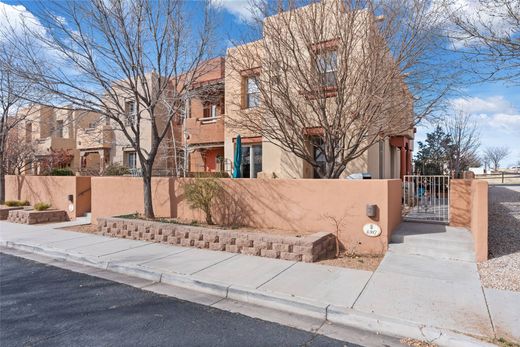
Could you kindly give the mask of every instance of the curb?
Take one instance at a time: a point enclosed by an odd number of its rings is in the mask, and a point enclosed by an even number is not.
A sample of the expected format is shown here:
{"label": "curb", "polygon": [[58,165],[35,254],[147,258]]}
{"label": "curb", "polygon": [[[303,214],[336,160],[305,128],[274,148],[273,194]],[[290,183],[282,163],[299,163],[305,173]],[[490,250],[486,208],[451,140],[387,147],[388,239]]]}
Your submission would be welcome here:
{"label": "curb", "polygon": [[117,263],[112,263],[83,255],[7,241],[0,241],[0,246],[37,254],[60,260],[73,262],[118,273],[179,287],[207,294],[217,295],[227,299],[252,304],[277,310],[325,320],[343,326],[368,331],[399,338],[406,337],[432,342],[440,346],[468,347],[477,346],[495,346],[477,338],[453,331],[428,326],[409,321],[357,311],[350,308],[331,305],[309,299],[279,293],[271,292],[197,279],[188,275],[162,273],[141,267]]}

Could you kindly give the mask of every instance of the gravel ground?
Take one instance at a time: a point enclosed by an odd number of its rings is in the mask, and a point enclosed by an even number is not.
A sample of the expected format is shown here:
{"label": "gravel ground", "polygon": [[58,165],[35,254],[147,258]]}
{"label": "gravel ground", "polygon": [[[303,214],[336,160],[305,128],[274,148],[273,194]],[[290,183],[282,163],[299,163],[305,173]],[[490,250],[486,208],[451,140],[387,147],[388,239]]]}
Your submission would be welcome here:
{"label": "gravel ground", "polygon": [[516,291],[520,291],[520,186],[490,186],[489,191],[489,260],[478,264],[480,274],[484,287]]}

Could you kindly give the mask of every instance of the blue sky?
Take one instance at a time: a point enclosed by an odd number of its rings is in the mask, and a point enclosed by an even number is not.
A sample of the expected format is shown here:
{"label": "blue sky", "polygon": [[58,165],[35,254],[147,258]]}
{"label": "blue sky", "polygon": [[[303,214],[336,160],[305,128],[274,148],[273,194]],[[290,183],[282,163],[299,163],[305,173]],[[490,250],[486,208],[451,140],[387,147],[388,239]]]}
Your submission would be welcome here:
{"label": "blue sky", "polygon": [[[520,159],[520,87],[503,82],[472,84],[462,89],[460,95],[449,100],[453,110],[460,110],[470,113],[479,126],[481,149],[490,146],[508,146],[511,150],[511,155],[502,163],[508,166],[518,163]],[[251,18],[246,0],[214,0],[214,3],[218,4],[220,9],[217,13],[216,20],[218,24],[218,43],[214,55],[225,54],[225,49],[234,41],[243,41],[249,34],[247,23]],[[416,141],[424,140],[427,132],[436,125],[427,123],[418,125],[416,136]],[[1,0],[0,5],[0,14],[11,6],[19,5],[20,1],[9,1]],[[23,2],[27,10],[31,10],[30,3]],[[457,0],[461,1],[472,1],[470,0]]]}

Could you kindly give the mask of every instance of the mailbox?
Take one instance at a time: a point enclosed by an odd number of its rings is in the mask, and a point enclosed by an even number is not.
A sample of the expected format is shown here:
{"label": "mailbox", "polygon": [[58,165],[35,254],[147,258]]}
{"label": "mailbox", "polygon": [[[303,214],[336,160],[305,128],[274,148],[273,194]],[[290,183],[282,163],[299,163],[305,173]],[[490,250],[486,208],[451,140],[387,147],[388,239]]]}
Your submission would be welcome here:
{"label": "mailbox", "polygon": [[377,205],[375,204],[367,204],[366,209],[366,214],[367,216],[372,218],[377,217]]}

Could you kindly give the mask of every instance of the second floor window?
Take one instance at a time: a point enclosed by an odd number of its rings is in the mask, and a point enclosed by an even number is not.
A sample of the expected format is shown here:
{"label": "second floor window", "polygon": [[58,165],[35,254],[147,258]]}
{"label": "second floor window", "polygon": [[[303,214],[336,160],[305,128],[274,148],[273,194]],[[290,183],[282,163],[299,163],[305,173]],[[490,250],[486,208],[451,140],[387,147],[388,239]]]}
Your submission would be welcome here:
{"label": "second floor window", "polygon": [[256,76],[251,76],[246,78],[246,102],[245,104],[246,108],[251,108],[256,107],[259,105],[259,101],[260,95],[258,87],[258,77]]}
{"label": "second floor window", "polygon": [[323,86],[328,87],[335,87],[337,79],[337,51],[335,50],[324,51],[316,54],[316,67],[318,74],[320,82]]}
{"label": "second floor window", "polygon": [[217,116],[217,105],[213,104],[205,104],[203,110],[203,118],[216,118]]}
{"label": "second floor window", "polygon": [[55,132],[55,136],[61,138],[63,138],[63,133],[64,121],[62,120],[58,120],[56,124]]}

